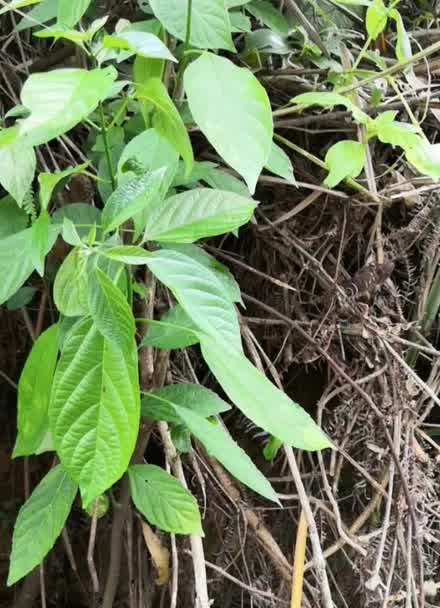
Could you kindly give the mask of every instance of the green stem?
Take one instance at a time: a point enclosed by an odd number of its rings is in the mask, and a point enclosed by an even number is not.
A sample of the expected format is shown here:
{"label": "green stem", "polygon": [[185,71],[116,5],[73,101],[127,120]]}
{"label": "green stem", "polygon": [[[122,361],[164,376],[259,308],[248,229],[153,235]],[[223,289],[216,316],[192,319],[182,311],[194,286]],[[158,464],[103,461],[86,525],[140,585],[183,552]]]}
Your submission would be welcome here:
{"label": "green stem", "polygon": [[99,111],[101,126],[101,132],[103,139],[107,165],[108,170],[111,182],[112,190],[114,191],[117,185],[112,161],[110,148],[107,133],[107,125],[106,127],[104,112],[102,103],[100,101],[99,106]]}
{"label": "green stem", "polygon": [[368,37],[364,45],[358,55],[354,64],[352,68],[352,70],[356,70],[369,46],[370,45],[372,40],[371,36],[368,36]]}

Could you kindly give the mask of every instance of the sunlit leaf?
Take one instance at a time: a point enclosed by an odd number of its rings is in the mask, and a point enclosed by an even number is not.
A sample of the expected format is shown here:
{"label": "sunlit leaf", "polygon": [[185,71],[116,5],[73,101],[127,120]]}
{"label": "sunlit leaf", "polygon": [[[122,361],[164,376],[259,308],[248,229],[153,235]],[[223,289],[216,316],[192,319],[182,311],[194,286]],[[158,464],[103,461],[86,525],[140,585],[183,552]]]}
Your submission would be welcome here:
{"label": "sunlit leaf", "polygon": [[328,151],[325,158],[326,165],[329,171],[328,176],[323,183],[331,189],[348,177],[353,178],[357,177],[361,172],[365,163],[365,147],[362,143],[350,140],[343,140],[333,145]]}
{"label": "sunlit leaf", "polygon": [[20,207],[26,195],[30,190],[34,177],[36,166],[36,158],[34,150],[27,142],[24,138],[18,138],[8,145],[0,146],[0,183],[3,187],[15,200]]}

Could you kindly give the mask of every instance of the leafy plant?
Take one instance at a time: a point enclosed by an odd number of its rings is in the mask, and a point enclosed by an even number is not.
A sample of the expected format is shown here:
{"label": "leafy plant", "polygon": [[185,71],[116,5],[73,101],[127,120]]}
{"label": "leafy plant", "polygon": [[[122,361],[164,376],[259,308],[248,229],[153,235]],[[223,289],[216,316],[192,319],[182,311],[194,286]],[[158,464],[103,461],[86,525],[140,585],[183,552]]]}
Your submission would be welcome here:
{"label": "leafy plant", "polygon": [[[132,23],[122,20],[109,32],[106,17],[92,21],[92,1],[10,2],[4,11],[34,5],[21,27],[33,27],[32,19],[54,24],[33,32],[37,37],[61,38],[77,46],[87,67],[55,70],[29,75],[21,92],[21,104],[7,117],[13,124],[0,130],[0,183],[9,196],[0,202],[0,302],[25,301],[19,291],[36,270],[50,284],[59,320],[38,337],[21,374],[18,396],[18,434],[14,456],[32,455],[51,448],[60,462],[39,484],[20,512],[15,529],[9,585],[23,577],[43,559],[62,530],[78,489],[88,512],[124,475],[128,476],[134,505],[155,526],[172,533],[202,535],[202,523],[196,500],[176,479],[157,466],[133,461],[141,416],[151,423],[167,422],[178,447],[191,447],[188,437],[198,442],[241,482],[276,503],[276,491],[224,428],[220,415],[231,406],[207,389],[194,385],[140,388],[138,347],[171,350],[200,344],[203,359],[232,404],[273,437],[265,453],[272,458],[282,443],[311,451],[332,447],[329,439],[308,414],[253,366],[244,353],[236,304],[241,302],[240,289],[229,270],[205,251],[199,242],[204,238],[236,232],[251,220],[258,203],[252,197],[264,168],[294,186],[293,163],[274,141],[273,115],[268,93],[249,67],[239,67],[230,24],[249,23],[244,11],[280,36],[289,34],[291,25],[269,2],[229,0],[152,0],[143,10],[151,9],[149,21]],[[334,91],[304,93],[291,101],[301,110],[313,104],[325,108],[342,105],[364,129],[366,141],[340,141],[327,151],[325,163],[329,171],[325,183],[330,189],[345,179],[358,177],[365,163],[365,144],[373,138],[403,149],[409,162],[423,173],[439,178],[438,145],[428,145],[419,127],[395,121],[396,114],[385,112],[373,119],[359,107],[349,91],[336,87]],[[62,136],[81,123],[90,133],[84,146],[89,161],[54,173],[40,172],[35,179],[37,147]],[[366,28],[371,41],[393,20],[397,28],[399,61],[404,61],[410,51],[401,18],[394,4],[386,8],[380,0],[341,0],[341,4],[367,5]],[[158,319],[135,318],[135,293],[147,296],[148,286],[140,282],[148,271],[168,290],[174,305]],[[59,204],[59,188],[75,175],[86,174],[98,183],[97,207],[85,203]],[[195,159],[190,126],[200,131],[226,166]],[[55,269],[48,257],[56,241],[67,249]],[[147,333],[136,343],[139,328],[147,323]],[[170,86],[170,70],[175,68],[174,87]]]}

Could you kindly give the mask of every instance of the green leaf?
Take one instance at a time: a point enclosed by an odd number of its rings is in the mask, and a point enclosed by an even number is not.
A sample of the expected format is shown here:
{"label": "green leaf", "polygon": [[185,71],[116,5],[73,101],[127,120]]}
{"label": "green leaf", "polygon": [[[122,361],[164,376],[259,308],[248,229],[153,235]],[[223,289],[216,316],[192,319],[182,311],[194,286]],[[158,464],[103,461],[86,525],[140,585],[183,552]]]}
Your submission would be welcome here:
{"label": "green leaf", "polygon": [[142,342],[142,347],[151,347],[166,350],[180,349],[188,347],[198,343],[199,339],[197,334],[198,328],[196,327],[180,305],[177,305],[162,316],[160,321],[149,321],[149,326],[148,331]]}
{"label": "green leaf", "polygon": [[175,410],[193,435],[204,445],[209,454],[217,459],[233,476],[256,492],[274,502],[278,502],[277,496],[270,483],[256,467],[248,456],[222,427],[219,423],[209,422],[191,410],[174,405]]}
{"label": "green leaf", "polygon": [[70,167],[62,171],[54,173],[39,173],[38,179],[40,190],[39,194],[41,207],[47,209],[53,193],[58,184],[74,175],[82,173],[89,165],[91,163],[87,162],[75,167]]}
{"label": "green leaf", "polygon": [[25,211],[19,208],[10,195],[0,199],[0,239],[10,236],[23,230],[28,226],[28,217]]}
{"label": "green leaf", "polygon": [[65,259],[57,273],[54,284],[54,301],[57,308],[62,314],[68,317],[74,317],[88,315],[88,296],[87,251],[80,248],[74,248]]}
{"label": "green leaf", "polygon": [[199,328],[213,338],[220,337],[228,343],[236,350],[240,352],[242,348],[239,325],[235,309],[214,273],[198,262],[179,252],[170,250],[159,250],[148,262],[148,266],[155,276],[171,290],[188,315]]}
{"label": "green leaf", "polygon": [[7,3],[5,2],[1,4],[5,4],[7,5],[0,9],[0,15],[1,15],[9,11],[11,11],[23,8],[27,6],[41,2],[41,0],[11,0],[11,1]]}
{"label": "green leaf", "polygon": [[280,439],[285,443],[304,450],[319,450],[331,446],[329,439],[304,410],[284,393],[277,388],[257,369],[252,365],[242,353],[235,350],[226,342],[217,338],[200,335],[202,353],[206,362],[225,392],[234,404],[251,420],[258,426]]}
{"label": "green leaf", "polygon": [[158,466],[152,465],[132,465],[128,470],[132,499],[138,510],[144,515],[148,522],[168,532],[176,534],[192,534],[203,535],[200,514],[196,500],[180,482]]}
{"label": "green leaf", "polygon": [[295,96],[291,101],[291,102],[303,107],[318,105],[322,107],[329,108],[339,105],[343,106],[352,113],[355,120],[361,124],[368,124],[369,120],[369,116],[359,109],[349,98],[337,93],[331,92],[308,92]]}
{"label": "green leaf", "polygon": [[252,24],[250,18],[245,15],[239,11],[230,11],[229,15],[231,27],[231,33],[250,33],[252,30]]}
{"label": "green leaf", "polygon": [[369,6],[371,5],[373,0],[335,0],[333,1],[337,4],[355,6]]}
{"label": "green leaf", "polygon": [[241,6],[248,4],[251,0],[226,0],[226,8],[228,9]]}
{"label": "green leaf", "polygon": [[[14,295],[32,273],[34,269],[34,265],[31,247],[31,239],[32,229],[27,229],[0,240],[0,275],[2,278],[0,285],[0,305],[7,301],[10,297]],[[47,247],[45,254],[51,249],[55,241],[57,234],[57,230],[50,229]]]}
{"label": "green leaf", "polygon": [[431,144],[423,142],[419,146],[406,150],[406,158],[421,174],[426,175],[436,180],[440,178],[440,144]]}
{"label": "green leaf", "polygon": [[343,140],[333,145],[327,152],[325,159],[326,165],[329,171],[328,175],[324,182],[327,187],[332,188],[339,184],[343,180],[349,177],[356,178],[361,172],[364,166],[365,160],[365,148],[362,143],[350,140]]}
{"label": "green leaf", "polygon": [[122,224],[136,215],[155,205],[162,199],[165,194],[165,189],[164,184],[168,169],[165,167],[152,171],[146,173],[140,177],[127,178],[111,195],[107,201],[102,214],[102,223],[105,234],[116,229]]}
{"label": "green leaf", "polygon": [[395,112],[384,112],[373,121],[371,127],[372,132],[376,134],[382,143],[390,144],[394,146],[398,146],[406,150],[414,147],[418,147],[423,141],[416,128],[412,125],[405,123],[394,121]]}
{"label": "green leaf", "polygon": [[73,245],[74,246],[80,246],[82,243],[81,239],[77,231],[73,222],[66,217],[65,216],[63,223],[62,232],[62,236],[65,242]]}
{"label": "green leaf", "polygon": [[92,0],[59,0],[58,5],[58,23],[62,24],[69,27],[74,27],[86,12]]}
{"label": "green leaf", "polygon": [[[229,60],[206,52],[191,64],[185,72],[184,78],[185,88],[192,116],[208,140],[229,165],[244,177],[249,189],[253,194],[260,173],[269,158],[272,144],[273,127],[271,106],[266,91],[251,72],[245,68],[238,68]],[[237,134],[240,134],[240,145],[237,145]]]}
{"label": "green leaf", "polygon": [[128,246],[120,246],[109,248],[104,248],[99,250],[99,253],[112,260],[121,262],[125,264],[138,265],[145,265],[149,260],[153,254],[138,246]]}
{"label": "green leaf", "polygon": [[250,197],[250,193],[246,185],[239,179],[227,172],[217,168],[213,167],[207,169],[202,178],[202,180],[212,188],[232,192],[241,196]]}
{"label": "green leaf", "polygon": [[28,357],[20,377],[18,388],[18,418],[17,422],[18,432],[13,457],[29,455],[34,454],[43,440],[48,428],[48,407],[58,351],[57,343],[58,325],[53,325],[38,337]]}
{"label": "green leaf", "polygon": [[26,306],[31,303],[36,292],[38,288],[26,286],[21,288],[7,301],[6,305],[7,309],[11,311],[19,310],[21,308]]}
{"label": "green leaf", "polygon": [[189,244],[182,244],[173,243],[163,247],[177,251],[193,259],[207,268],[214,273],[217,279],[221,284],[226,296],[234,303],[237,302],[242,303],[240,288],[237,282],[228,267],[221,263],[214,257],[197,245]]}
{"label": "green leaf", "polygon": [[135,168],[145,172],[157,170],[163,167],[167,167],[170,178],[174,178],[178,165],[178,154],[175,148],[155,129],[148,129],[132,139],[123,150],[118,163],[118,180],[122,177],[125,171],[130,170],[130,163],[134,164]]}
{"label": "green leaf", "polygon": [[26,29],[35,27],[56,18],[58,10],[58,0],[44,0],[28,12],[26,14],[17,25],[17,31],[20,32]]}
{"label": "green leaf", "polygon": [[289,32],[289,25],[286,19],[277,8],[275,8],[268,0],[251,0],[253,1],[246,6],[246,10],[249,12],[264,25],[270,29],[283,35],[287,36]]}
{"label": "green leaf", "polygon": [[74,326],[67,339],[56,371],[49,410],[49,420],[55,446],[63,466],[72,478],[79,483],[84,505],[88,505],[117,481],[126,470],[134,448],[138,431],[140,410],[136,346],[134,340],[130,352],[120,350],[116,345],[103,337],[90,319],[85,319]]}
{"label": "green leaf", "polygon": [[22,102],[31,112],[30,116],[18,122],[20,135],[25,136],[29,145],[39,145],[47,142],[70,130],[95,110],[99,103],[108,96],[117,75],[116,71],[112,66],[104,69],[98,69],[90,71],[82,69],[61,69],[31,75],[24,84],[21,95]]}
{"label": "green leaf", "polygon": [[256,207],[256,203],[251,199],[247,199],[229,192],[204,188],[200,188],[181,193],[165,200],[150,213],[145,228],[145,238],[149,240],[168,243],[191,243],[202,238],[231,232],[249,221]]}
{"label": "green leaf", "polygon": [[89,289],[89,305],[90,313],[98,329],[103,336],[110,341],[113,342],[123,350],[130,350],[133,343],[135,331],[135,324],[132,311],[125,297],[119,288],[97,267],[89,278],[89,284],[93,277],[95,289]]}
{"label": "green leaf", "polygon": [[368,7],[366,15],[366,25],[368,36],[375,41],[379,35],[385,30],[388,19],[388,11],[382,0],[373,0],[373,4]]}
{"label": "green leaf", "polygon": [[42,210],[40,215],[31,227],[31,253],[33,264],[36,270],[42,278],[44,276],[45,262],[45,257],[48,249],[50,222],[50,218],[46,210]]}
{"label": "green leaf", "polygon": [[395,20],[397,31],[397,42],[395,50],[399,62],[402,63],[412,58],[412,53],[411,42],[408,34],[405,28],[402,17],[397,9],[392,9],[390,12],[390,16]]}
{"label": "green leaf", "polygon": [[163,42],[156,36],[148,32],[126,30],[113,35],[104,36],[103,43],[106,48],[117,48],[131,51],[142,57],[169,60],[175,62],[177,61]]}
{"label": "green leaf", "polygon": [[30,497],[20,509],[15,526],[14,531],[9,574],[7,584],[11,586],[39,565],[52,548],[63,529],[77,492],[77,484],[70,479],[59,465],[48,473],[34,490]]}
{"label": "green leaf", "polygon": [[[69,220],[73,223],[78,234],[81,240],[87,237],[91,228],[95,225],[99,227],[96,237],[98,240],[101,239],[101,231],[100,227],[101,223],[101,211],[92,205],[84,203],[72,203],[57,210],[52,216],[53,222],[57,225],[63,226],[65,218]],[[74,246],[78,243],[70,241],[65,241]]]}
{"label": "green leaf", "polygon": [[296,181],[294,176],[292,163],[290,159],[284,151],[273,141],[270,155],[265,167],[273,173],[285,179],[289,183],[295,185]]}
{"label": "green leaf", "polygon": [[193,152],[190,139],[187,130],[179,113],[168,93],[167,89],[160,79],[156,78],[152,78],[144,84],[137,87],[137,95],[139,99],[148,101],[155,107],[156,111],[153,120],[154,126],[159,133],[174,147],[184,160],[186,167],[187,175],[191,172],[194,162]]}
{"label": "green leaf", "polygon": [[166,421],[175,424],[181,424],[182,420],[176,412],[175,407],[186,408],[196,413],[203,418],[207,418],[222,413],[231,409],[230,405],[223,400],[214,392],[202,386],[195,384],[179,384],[177,385],[172,385],[150,392],[143,397],[141,405],[141,412],[142,416],[155,421]]}
{"label": "green leaf", "polygon": [[84,49],[84,44],[82,44],[90,39],[88,32],[82,32],[68,27],[60,24],[51,28],[47,28],[38,31],[33,34],[36,37],[45,39],[46,38],[53,38],[56,40],[63,39],[78,45],[79,46]]}
{"label": "green leaf", "polygon": [[[231,36],[229,19],[224,0],[193,0],[192,3],[190,44],[196,48],[209,49],[222,49],[235,51]],[[180,40],[185,40],[186,35],[188,3],[180,0],[151,0],[150,4],[155,16],[163,25],[167,31]]]}
{"label": "green leaf", "polygon": [[3,187],[15,200],[20,207],[26,195],[30,190],[34,177],[36,166],[36,158],[34,150],[23,138],[17,138],[11,144],[0,147],[0,183]]}

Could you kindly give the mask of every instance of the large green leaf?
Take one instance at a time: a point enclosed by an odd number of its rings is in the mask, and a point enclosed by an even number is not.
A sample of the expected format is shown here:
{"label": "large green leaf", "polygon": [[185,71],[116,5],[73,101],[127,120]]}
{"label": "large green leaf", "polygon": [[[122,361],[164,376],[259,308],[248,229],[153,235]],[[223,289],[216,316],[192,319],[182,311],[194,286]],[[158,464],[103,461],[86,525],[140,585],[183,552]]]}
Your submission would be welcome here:
{"label": "large green leaf", "polygon": [[48,429],[48,407],[58,351],[57,343],[58,325],[53,325],[38,337],[28,357],[20,377],[18,388],[18,419],[17,423],[18,433],[13,453],[14,457],[29,455],[33,454],[39,447]]}
{"label": "large green leaf", "polygon": [[90,71],[82,69],[63,69],[33,74],[28,78],[23,87],[21,95],[22,103],[30,111],[30,115],[19,122],[19,132],[26,140],[29,145],[39,145],[47,142],[71,129],[89,115],[110,92],[117,75],[116,71],[112,66],[104,69],[97,69]]}
{"label": "large green leaf", "polygon": [[[231,31],[229,19],[224,0],[193,0],[192,3],[190,44],[196,48],[235,50],[231,36]],[[174,36],[181,40],[185,40],[186,35],[188,2],[180,0],[151,0],[150,4],[156,17],[160,20],[164,27]]]}
{"label": "large green leaf", "polygon": [[51,20],[56,18],[58,10],[58,0],[44,0],[28,12],[26,14],[17,25],[17,31],[19,32],[28,28],[32,28],[38,25],[41,25]]}
{"label": "large green leaf", "polygon": [[240,352],[242,348],[238,318],[234,307],[214,273],[198,262],[179,252],[171,250],[159,250],[148,262],[149,268],[173,293],[188,315],[199,328],[213,338],[220,337],[228,343],[236,350]]}
{"label": "large green leaf", "polygon": [[199,339],[197,333],[198,329],[180,305],[176,306],[163,315],[159,321],[150,321],[148,331],[142,342],[142,346],[169,350],[185,348],[198,343]]}
{"label": "large green leaf", "polygon": [[168,93],[166,88],[162,81],[158,78],[151,78],[144,84],[138,86],[137,95],[141,100],[147,100],[155,107],[156,111],[153,119],[154,125],[158,132],[171,143],[182,157],[185,163],[187,174],[191,172],[194,161],[193,152],[190,139],[188,133],[181,117]]}
{"label": "large green leaf", "polygon": [[132,498],[137,508],[149,522],[163,530],[176,534],[194,534],[203,535],[200,514],[196,500],[180,482],[158,466],[152,465],[132,465],[128,470]]}
{"label": "large green leaf", "polygon": [[258,493],[274,502],[278,502],[277,496],[270,483],[256,467],[248,456],[222,427],[220,423],[210,422],[206,420],[197,413],[189,409],[174,404],[175,411],[190,431],[205,447],[210,454],[222,463],[225,468],[240,481]]}
{"label": "large green leaf", "polygon": [[29,191],[33,181],[36,167],[36,157],[33,149],[23,138],[17,138],[8,145],[0,146],[0,183],[3,187],[16,201],[19,206],[21,206],[26,195]]}
{"label": "large green leaf", "polygon": [[282,14],[279,9],[275,8],[268,0],[253,0],[246,8],[250,13],[264,25],[270,29],[284,36],[287,36],[289,32],[289,25],[286,19]]}
{"label": "large green leaf", "polygon": [[64,315],[68,317],[82,316],[88,314],[88,297],[87,252],[80,248],[75,248],[69,254],[63,262],[56,276],[54,284],[54,300],[58,310]]}
{"label": "large green leaf", "polygon": [[167,166],[170,177],[174,178],[178,165],[178,154],[174,146],[155,129],[148,129],[135,137],[126,145],[120,157],[118,164],[118,176],[121,177],[125,171],[129,171],[133,165],[136,169],[144,172],[156,170]]}
{"label": "large green leaf", "polygon": [[190,65],[185,72],[184,80],[186,93],[193,118],[209,141],[228,164],[244,177],[251,192],[254,192],[259,175],[268,160],[272,145],[273,126],[270,102],[265,90],[252,73],[248,69],[237,67],[229,60],[206,52]]}
{"label": "large green leaf", "polygon": [[165,194],[166,186],[163,184],[168,181],[166,177],[168,169],[165,167],[150,171],[141,176],[129,177],[113,192],[107,201],[102,214],[102,223],[105,232],[113,231],[126,221],[153,205],[157,205]]}
{"label": "large green leaf", "polygon": [[[89,277],[89,304],[90,312],[98,329],[103,336],[117,345],[124,350],[130,350],[133,343],[135,331],[135,324],[132,311],[125,297],[119,288],[97,267]],[[94,288],[90,289],[90,283],[93,279],[94,284]]]}
{"label": "large green leaf", "polygon": [[58,0],[58,10],[57,17],[58,23],[68,27],[72,27],[76,25],[81,18],[85,13],[91,3],[91,0]]}
{"label": "large green leaf", "polygon": [[130,352],[122,350],[101,335],[91,319],[85,319],[74,326],[67,339],[56,371],[49,410],[50,428],[56,449],[65,470],[79,483],[84,505],[88,504],[114,484],[125,472],[134,448],[138,431],[140,410],[136,346],[134,340]]}
{"label": "large green leaf", "polygon": [[191,243],[201,238],[223,234],[236,229],[249,221],[256,207],[255,201],[240,196],[229,192],[204,188],[200,188],[178,194],[164,201],[149,214],[145,230],[145,239],[168,243]]}
{"label": "large green leaf", "polygon": [[207,268],[214,273],[217,279],[221,284],[226,296],[233,302],[241,303],[242,301],[240,288],[229,268],[220,262],[213,256],[197,245],[191,244],[173,243],[168,245],[166,243],[163,247],[167,249],[172,249],[181,253],[193,259]]}
{"label": "large green leaf", "polygon": [[61,466],[57,466],[48,473],[35,489],[28,500],[21,508],[15,525],[8,580],[8,586],[12,585],[34,569],[44,558],[52,548],[63,529],[77,492],[77,484],[72,481],[63,470]]}
{"label": "large green leaf", "polygon": [[245,197],[250,197],[250,193],[245,183],[233,175],[225,171],[215,167],[212,167],[207,169],[207,170],[202,177],[202,180],[207,183],[210,187],[238,194]]}
{"label": "large green leaf", "polygon": [[[101,224],[101,211],[92,205],[78,202],[67,205],[57,210],[52,216],[52,220],[56,225],[63,226],[66,219],[70,221],[74,224],[76,231],[81,239],[84,239],[90,232],[93,226],[97,226],[96,237],[99,241],[102,235]],[[77,243],[69,240],[69,244],[74,245]],[[63,238],[66,236],[63,233]]]}
{"label": "large green leaf", "polygon": [[231,400],[242,412],[258,426],[280,439],[285,443],[304,450],[319,450],[331,446],[330,441],[309,415],[297,404],[291,400],[288,396],[273,385],[243,354],[232,348],[228,344],[213,337],[200,335],[200,339],[203,357],[225,392]]}
{"label": "large green leaf", "polygon": [[[32,229],[27,229],[0,240],[0,305],[14,295],[32,273],[34,268],[31,244]],[[51,249],[58,233],[58,228],[49,230],[49,238],[45,254]]]}
{"label": "large green leaf", "polygon": [[155,421],[164,421],[176,424],[181,424],[182,420],[175,409],[174,405],[193,411],[203,418],[207,418],[222,413],[232,408],[214,392],[202,386],[195,384],[179,384],[164,387],[150,392],[143,397],[141,407],[142,416]]}

